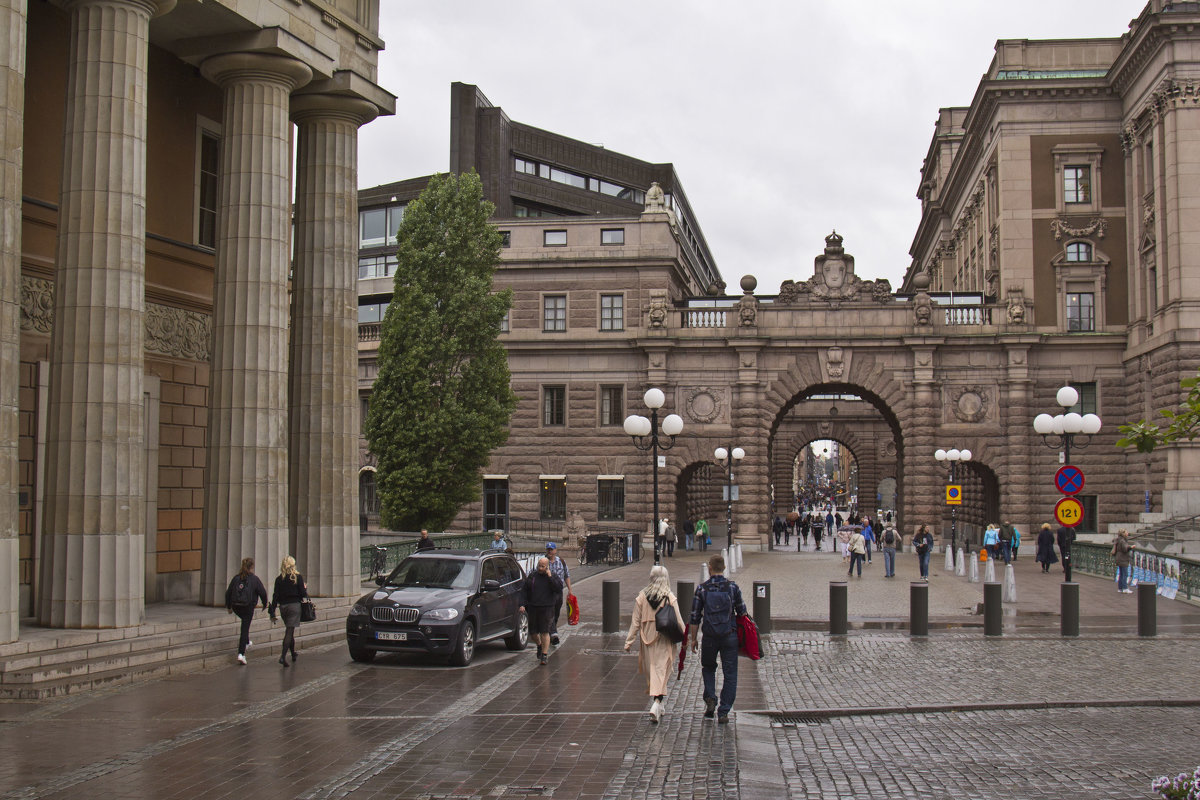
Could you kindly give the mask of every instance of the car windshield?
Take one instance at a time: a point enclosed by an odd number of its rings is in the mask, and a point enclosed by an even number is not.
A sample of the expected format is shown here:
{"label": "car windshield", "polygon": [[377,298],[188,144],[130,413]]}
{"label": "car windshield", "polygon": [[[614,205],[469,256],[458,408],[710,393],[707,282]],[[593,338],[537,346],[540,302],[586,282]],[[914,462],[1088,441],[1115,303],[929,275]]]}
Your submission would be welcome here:
{"label": "car windshield", "polygon": [[471,589],[475,587],[478,575],[477,563],[469,560],[444,558],[410,557],[401,563],[387,579],[386,584],[399,587],[413,587],[417,586],[446,589]]}

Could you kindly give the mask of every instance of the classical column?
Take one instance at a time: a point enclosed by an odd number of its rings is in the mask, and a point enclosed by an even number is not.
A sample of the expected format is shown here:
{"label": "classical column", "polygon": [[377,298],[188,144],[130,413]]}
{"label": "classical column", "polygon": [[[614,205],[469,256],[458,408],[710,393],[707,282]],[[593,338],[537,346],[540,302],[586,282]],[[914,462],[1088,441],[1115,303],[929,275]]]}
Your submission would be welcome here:
{"label": "classical column", "polygon": [[146,96],[149,19],[172,4],[143,0],[77,0],[65,4],[70,14],[70,48],[55,278],[55,318],[51,344],[47,443],[46,512],[38,590],[40,623],[57,627],[119,627],[140,624],[144,610],[144,475],[143,378],[146,157]]}
{"label": "classical column", "polygon": [[359,592],[358,454],[359,414],[357,379],[357,128],[377,115],[374,104],[347,96],[312,94],[292,98],[292,117],[297,125],[297,177],[289,391],[289,515],[292,531],[290,549],[306,579],[310,594],[341,597]]}
{"label": "classical column", "polygon": [[285,57],[253,53],[235,53],[211,57],[201,64],[202,75],[222,86],[224,97],[210,389],[201,571],[201,604],[223,605],[226,585],[244,557],[253,557],[258,572],[268,577],[276,572],[288,545],[287,494],[287,381],[289,236],[290,92],[311,79],[311,70],[301,62]]}
{"label": "classical column", "polygon": [[26,21],[26,0],[0,0],[0,571],[0,642],[14,641],[18,637],[19,594],[18,485],[18,394],[21,228],[22,220],[22,164]]}

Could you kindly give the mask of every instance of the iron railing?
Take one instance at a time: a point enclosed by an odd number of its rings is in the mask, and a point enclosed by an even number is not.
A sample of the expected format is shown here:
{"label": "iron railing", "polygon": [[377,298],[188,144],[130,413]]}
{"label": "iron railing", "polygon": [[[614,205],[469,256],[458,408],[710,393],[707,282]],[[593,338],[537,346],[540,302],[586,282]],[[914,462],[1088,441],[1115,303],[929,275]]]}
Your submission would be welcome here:
{"label": "iron railing", "polygon": [[[416,551],[419,537],[409,537],[377,545],[367,545],[360,548],[360,577],[364,580],[369,580],[377,574],[374,568],[379,566],[375,563],[377,548],[383,549],[384,554],[382,567],[378,574],[387,574],[405,558]],[[436,547],[452,549],[488,549],[492,541],[492,535],[484,533],[476,534],[448,535],[432,537]]]}
{"label": "iron railing", "polygon": [[[1111,555],[1111,544],[1086,543],[1077,541],[1072,545],[1071,552],[1072,569],[1080,572],[1103,577],[1114,578],[1116,574],[1115,557]],[[1179,587],[1176,599],[1185,599],[1192,602],[1200,602],[1200,560],[1169,553],[1155,555],[1178,560],[1180,567]]]}

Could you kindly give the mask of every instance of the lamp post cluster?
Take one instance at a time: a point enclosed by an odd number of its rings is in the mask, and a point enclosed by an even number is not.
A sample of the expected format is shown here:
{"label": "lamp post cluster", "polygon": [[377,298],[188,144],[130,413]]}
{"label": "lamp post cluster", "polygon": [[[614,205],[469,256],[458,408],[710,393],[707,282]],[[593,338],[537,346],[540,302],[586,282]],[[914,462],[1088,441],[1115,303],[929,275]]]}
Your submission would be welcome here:
{"label": "lamp post cluster", "polygon": [[661,555],[661,537],[658,495],[658,480],[659,450],[668,450],[674,446],[676,436],[682,432],[683,420],[679,415],[673,414],[667,415],[659,426],[658,412],[665,403],[665,394],[659,388],[650,388],[644,393],[643,401],[651,413],[649,418],[638,415],[629,415],[623,423],[624,432],[632,437],[634,445],[640,450],[652,452],[653,496],[653,520],[652,524],[655,564],[659,563]]}
{"label": "lamp post cluster", "polygon": [[728,547],[732,549],[732,513],[733,491],[733,463],[744,458],[746,452],[740,447],[719,447],[714,450],[714,455],[718,463],[725,462],[727,469],[726,497],[727,503],[727,539]]}
{"label": "lamp post cluster", "polygon": [[[971,460],[972,452],[967,449],[952,448],[947,450],[938,448],[933,455],[938,462],[949,462],[949,484],[954,484],[956,480],[956,464],[960,462],[967,462]],[[956,514],[957,504],[952,504],[950,508],[951,516],[951,546],[952,558],[957,558]]]}
{"label": "lamp post cluster", "polygon": [[[1063,465],[1071,465],[1070,451],[1073,443],[1077,449],[1084,449],[1090,442],[1090,437],[1098,433],[1103,425],[1101,420],[1095,413],[1081,414],[1066,411],[1079,403],[1079,393],[1074,387],[1064,386],[1056,393],[1056,402],[1062,407],[1064,412],[1053,416],[1045,413],[1037,415],[1033,421],[1033,428],[1042,438],[1042,442],[1053,449],[1063,448]],[[1079,436],[1088,437],[1082,441],[1077,440]],[[1057,441],[1050,441],[1051,436],[1057,437]]]}

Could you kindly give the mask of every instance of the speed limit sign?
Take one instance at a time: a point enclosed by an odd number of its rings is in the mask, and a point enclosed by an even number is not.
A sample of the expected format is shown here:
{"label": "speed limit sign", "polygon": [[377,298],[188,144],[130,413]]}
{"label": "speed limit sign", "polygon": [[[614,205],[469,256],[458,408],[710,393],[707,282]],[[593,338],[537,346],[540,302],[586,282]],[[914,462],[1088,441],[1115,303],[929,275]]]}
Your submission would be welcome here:
{"label": "speed limit sign", "polygon": [[1080,502],[1072,496],[1062,498],[1056,505],[1054,512],[1056,520],[1064,527],[1074,527],[1080,524],[1083,518],[1083,508]]}

